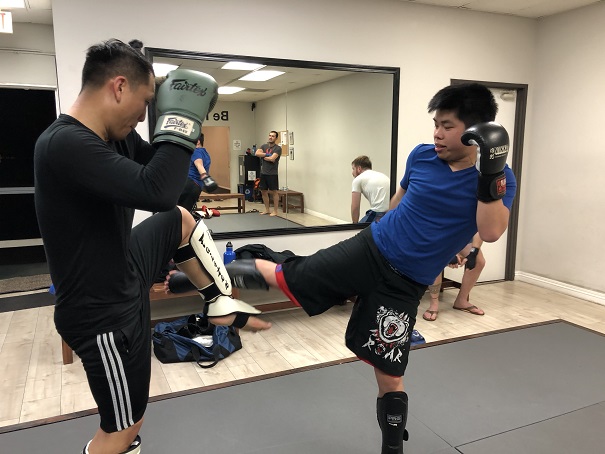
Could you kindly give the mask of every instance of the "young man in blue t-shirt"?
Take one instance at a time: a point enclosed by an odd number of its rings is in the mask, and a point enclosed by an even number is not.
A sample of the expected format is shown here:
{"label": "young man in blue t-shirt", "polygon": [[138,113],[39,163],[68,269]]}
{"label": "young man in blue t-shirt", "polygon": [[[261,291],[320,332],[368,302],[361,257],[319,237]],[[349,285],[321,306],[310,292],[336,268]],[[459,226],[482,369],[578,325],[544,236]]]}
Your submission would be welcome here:
{"label": "young man in blue t-shirt", "polygon": [[188,211],[192,211],[196,204],[200,195],[203,190],[209,193],[213,192],[218,188],[217,184],[209,174],[210,170],[211,160],[209,153],[204,147],[204,134],[201,134],[197,142],[196,147],[192,154],[188,173],[188,177],[184,188],[178,200],[177,205],[183,207]]}
{"label": "young man in blue t-shirt", "polygon": [[487,242],[495,242],[507,228],[510,210],[516,190],[515,177],[506,164],[508,149],[508,135],[503,127],[494,122],[498,106],[488,88],[478,83],[444,87],[429,102],[428,111],[434,114],[433,144],[419,144],[408,157],[404,176],[391,202],[392,209],[378,223],[374,223],[354,237],[309,256],[292,258],[280,265],[263,260],[235,261],[226,267],[236,287],[247,288],[277,287],[311,316],[321,313],[352,295],[359,295],[351,316],[346,334],[346,345],[361,359],[374,367],[378,388],[377,415],[382,434],[382,454],[403,453],[403,441],[408,439],[405,429],[407,414],[407,395],[404,391],[403,379],[410,347],[410,336],[414,327],[420,299],[435,277],[477,232]]}

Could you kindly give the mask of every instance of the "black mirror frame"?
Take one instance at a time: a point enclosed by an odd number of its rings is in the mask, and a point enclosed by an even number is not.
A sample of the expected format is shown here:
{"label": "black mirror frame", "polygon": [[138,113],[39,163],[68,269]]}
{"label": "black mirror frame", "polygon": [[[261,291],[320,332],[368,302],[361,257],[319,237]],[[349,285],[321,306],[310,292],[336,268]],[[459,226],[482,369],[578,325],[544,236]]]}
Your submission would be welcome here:
{"label": "black mirror frame", "polygon": [[[356,65],[322,62],[294,60],[210,53],[202,53],[189,51],[149,47],[145,49],[145,54],[150,61],[155,57],[180,58],[196,60],[219,61],[237,60],[238,61],[259,63],[270,66],[280,66],[342,71],[376,73],[391,74],[393,79],[392,123],[390,172],[391,190],[391,197],[395,192],[397,173],[397,153],[400,81],[400,68],[395,67]],[[367,226],[366,224],[339,224],[337,225],[291,228],[268,229],[257,231],[237,231],[212,234],[214,239],[223,240],[239,238],[261,237],[283,235],[329,232],[361,229]],[[155,101],[148,106],[148,115],[149,137],[152,138],[156,120]]]}

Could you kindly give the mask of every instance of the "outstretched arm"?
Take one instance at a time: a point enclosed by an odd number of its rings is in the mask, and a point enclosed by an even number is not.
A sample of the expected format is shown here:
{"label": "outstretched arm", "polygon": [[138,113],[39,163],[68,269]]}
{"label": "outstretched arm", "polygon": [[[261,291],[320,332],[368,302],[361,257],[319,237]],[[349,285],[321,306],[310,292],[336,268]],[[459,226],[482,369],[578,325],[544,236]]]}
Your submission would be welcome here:
{"label": "outstretched arm", "polygon": [[358,223],[359,221],[360,215],[360,211],[361,193],[359,192],[352,192],[351,207],[351,213],[352,223]]}
{"label": "outstretched arm", "polygon": [[209,193],[213,192],[218,188],[218,184],[215,181],[207,172],[203,164],[203,159],[195,159],[194,164],[199,173],[201,180],[203,184],[203,190]]}
{"label": "outstretched arm", "polygon": [[200,175],[203,175],[207,173],[206,169],[204,168],[202,159],[196,159],[194,162],[194,164],[198,171]]}

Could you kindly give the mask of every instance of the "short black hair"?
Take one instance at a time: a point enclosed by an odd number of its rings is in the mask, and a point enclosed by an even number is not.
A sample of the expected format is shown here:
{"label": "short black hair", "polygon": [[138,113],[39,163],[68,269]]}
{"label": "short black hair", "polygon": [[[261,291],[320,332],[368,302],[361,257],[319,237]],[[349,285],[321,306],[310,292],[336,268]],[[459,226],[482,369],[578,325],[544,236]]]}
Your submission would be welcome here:
{"label": "short black hair", "polygon": [[490,90],[484,85],[477,83],[463,83],[465,84],[450,85],[438,91],[430,101],[428,105],[428,113],[440,110],[453,112],[464,123],[467,128],[478,123],[494,121],[498,111],[498,107],[494,97]]}
{"label": "short black hair", "polygon": [[143,44],[140,40],[134,40],[130,41],[130,45],[116,39],[109,40],[89,47],[87,51],[85,63],[82,72],[82,89],[89,87],[100,87],[109,79],[121,75],[127,78],[133,86],[149,82],[149,75],[154,75],[153,67],[150,61],[145,57],[141,51]]}

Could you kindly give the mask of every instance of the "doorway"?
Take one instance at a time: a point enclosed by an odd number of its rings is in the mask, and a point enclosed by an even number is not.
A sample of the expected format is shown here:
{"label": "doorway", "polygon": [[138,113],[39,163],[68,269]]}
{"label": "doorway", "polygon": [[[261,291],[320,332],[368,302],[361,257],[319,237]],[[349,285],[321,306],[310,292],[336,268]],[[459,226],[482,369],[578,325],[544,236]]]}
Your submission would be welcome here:
{"label": "doorway", "polygon": [[19,87],[2,86],[0,90],[0,136],[2,140],[0,153],[0,266],[14,267],[14,265],[46,262],[40,233],[34,207],[34,147],[39,136],[58,116],[56,93],[55,87]]}
{"label": "doorway", "polygon": [[210,155],[211,163],[210,174],[219,186],[219,191],[228,193],[232,192],[230,181],[230,131],[229,127],[223,126],[202,126],[202,132],[204,135],[204,146]]}
{"label": "doorway", "polygon": [[[451,85],[472,82],[477,82],[487,86],[493,93],[499,108],[496,121],[502,124],[509,133],[510,147],[507,163],[515,175],[517,182],[517,192],[511,210],[508,229],[496,243],[484,243],[481,248],[486,258],[486,266],[482,272],[478,282],[482,282],[506,280],[514,280],[516,249],[518,226],[519,206],[521,191],[521,180],[524,136],[528,86],[524,84],[515,84],[479,81],[459,80],[451,80]],[[464,268],[452,269],[446,268],[444,276],[449,280],[460,283]]]}

